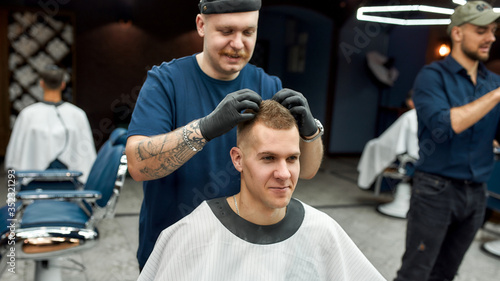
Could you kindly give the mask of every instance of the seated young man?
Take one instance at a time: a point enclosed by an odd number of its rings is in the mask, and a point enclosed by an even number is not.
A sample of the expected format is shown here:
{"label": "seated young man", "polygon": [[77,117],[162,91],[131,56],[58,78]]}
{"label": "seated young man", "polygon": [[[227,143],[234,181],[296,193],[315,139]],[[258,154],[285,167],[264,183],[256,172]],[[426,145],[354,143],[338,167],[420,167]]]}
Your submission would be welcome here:
{"label": "seated young man", "polygon": [[273,100],[264,100],[253,120],[238,124],[237,147],[233,147],[230,152],[234,166],[241,174],[240,192],[233,196],[205,201],[189,215],[162,232],[138,280],[321,280],[371,280],[385,280],[366,258],[338,224],[327,215],[291,197],[299,179],[300,138],[295,119],[286,108]]}
{"label": "seated young man", "polygon": [[15,122],[6,151],[5,160],[5,169],[26,170],[67,169],[79,171],[83,173],[78,181],[85,183],[96,157],[96,151],[92,131],[86,113],[80,108],[63,100],[63,91],[66,86],[65,78],[67,74],[63,69],[53,65],[47,65],[40,74],[40,86],[43,90],[43,100],[25,107],[19,114]]}

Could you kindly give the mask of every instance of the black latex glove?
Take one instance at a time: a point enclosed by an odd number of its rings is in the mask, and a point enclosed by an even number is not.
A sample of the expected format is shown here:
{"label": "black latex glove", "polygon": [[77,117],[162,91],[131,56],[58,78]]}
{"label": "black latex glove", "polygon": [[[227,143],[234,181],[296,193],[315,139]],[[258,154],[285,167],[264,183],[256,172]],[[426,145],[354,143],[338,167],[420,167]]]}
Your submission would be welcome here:
{"label": "black latex glove", "polygon": [[297,122],[299,128],[299,132],[302,136],[307,137],[314,135],[317,131],[318,127],[311,112],[306,98],[299,92],[286,88],[281,90],[274,95],[272,99],[278,102],[288,109],[295,118]]}
{"label": "black latex glove", "polygon": [[255,113],[243,113],[241,112],[247,109],[251,109],[257,113],[262,99],[260,95],[253,91],[248,89],[243,89],[229,94],[223,99],[212,113],[201,119],[199,124],[201,133],[206,140],[209,141],[228,132],[240,122],[249,120],[255,117]]}

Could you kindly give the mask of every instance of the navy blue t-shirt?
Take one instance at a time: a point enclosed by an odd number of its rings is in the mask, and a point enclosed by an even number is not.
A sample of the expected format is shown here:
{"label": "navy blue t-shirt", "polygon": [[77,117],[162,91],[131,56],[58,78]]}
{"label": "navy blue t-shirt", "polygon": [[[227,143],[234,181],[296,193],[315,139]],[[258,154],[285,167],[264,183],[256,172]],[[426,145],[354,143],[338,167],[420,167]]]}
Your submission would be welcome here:
{"label": "navy blue t-shirt", "polygon": [[[153,67],[149,72],[138,98],[129,127],[129,136],[136,135],[152,136],[167,133],[192,121],[210,114],[228,93],[247,88],[260,94],[263,99],[269,99],[282,88],[281,81],[276,77],[268,75],[261,69],[249,64],[244,67],[237,78],[231,81],[221,81],[207,76],[198,65],[195,54]],[[240,186],[240,174],[233,166],[229,152],[236,143],[236,128],[229,132],[208,142],[203,149],[176,171],[164,178],[143,182],[144,198],[140,215],[138,260],[141,267],[145,264],[161,231],[176,222],[196,208],[204,200],[236,194]]]}
{"label": "navy blue t-shirt", "polygon": [[500,77],[486,69],[483,64],[479,63],[476,85],[473,84],[467,72],[451,55],[442,60],[435,62],[423,68],[415,79],[413,99],[418,117],[419,159],[416,165],[417,170],[452,178],[482,182],[488,181],[494,164],[493,145],[492,146],[500,116],[500,106],[498,105],[489,112],[478,122],[460,134],[456,134],[451,127],[450,108],[459,107],[474,101],[500,86]]}

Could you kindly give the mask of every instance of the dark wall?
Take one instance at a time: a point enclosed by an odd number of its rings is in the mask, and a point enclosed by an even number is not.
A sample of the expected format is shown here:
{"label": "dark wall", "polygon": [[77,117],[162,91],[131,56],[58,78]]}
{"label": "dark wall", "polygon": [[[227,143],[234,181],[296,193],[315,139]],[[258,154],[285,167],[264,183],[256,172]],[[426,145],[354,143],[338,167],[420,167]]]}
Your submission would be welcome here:
{"label": "dark wall", "polygon": [[325,101],[327,100],[330,75],[332,36],[334,24],[331,19],[313,10],[290,6],[275,6],[262,9],[260,17],[258,37],[269,45],[269,56],[267,72],[280,78],[285,88],[290,88],[300,92],[307,98],[311,110],[316,118],[325,124],[327,105]]}
{"label": "dark wall", "polygon": [[333,111],[330,130],[331,134],[328,153],[356,153],[361,151],[367,141],[373,138],[376,124],[377,107],[379,90],[376,84],[371,80],[366,61],[366,53],[370,51],[376,51],[382,54],[386,54],[389,43],[388,27],[375,23],[359,22],[352,16],[341,29],[339,37],[339,49],[337,55],[337,76],[332,78],[337,82],[334,91]]}
{"label": "dark wall", "polygon": [[[419,27],[399,26],[359,21],[353,16],[342,26],[339,39],[338,66],[332,119],[331,134],[328,152],[332,154],[347,153],[361,153],[367,141],[375,137],[391,124],[398,117],[396,112],[384,110],[384,108],[390,108],[401,107],[407,93],[412,86],[416,74],[425,63],[426,53],[428,42],[428,27]],[[382,87],[372,75],[367,66],[366,53],[376,51],[385,56],[394,59],[394,66],[399,72],[399,76],[392,87]]]}
{"label": "dark wall", "polygon": [[382,133],[401,115],[402,111],[405,107],[404,102],[408,93],[413,86],[414,79],[419,71],[426,63],[426,52],[428,44],[429,31],[429,27],[425,26],[395,26],[390,33],[390,43],[386,55],[394,59],[394,66],[399,72],[398,77],[393,86],[386,89],[381,93],[380,102],[380,108],[378,114],[378,121],[374,137],[378,137]]}

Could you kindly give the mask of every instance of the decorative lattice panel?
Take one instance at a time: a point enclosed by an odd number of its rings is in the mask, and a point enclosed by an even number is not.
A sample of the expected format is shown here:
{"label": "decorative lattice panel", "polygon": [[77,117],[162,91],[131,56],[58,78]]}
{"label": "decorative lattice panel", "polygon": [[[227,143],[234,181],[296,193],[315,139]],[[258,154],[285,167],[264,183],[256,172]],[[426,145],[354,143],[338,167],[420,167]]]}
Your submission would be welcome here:
{"label": "decorative lattice panel", "polygon": [[41,12],[31,11],[9,11],[8,28],[9,52],[8,62],[9,74],[9,99],[11,103],[11,129],[19,112],[25,107],[43,99],[43,91],[39,84],[39,73],[48,65],[56,65],[66,70],[68,74],[66,78],[67,86],[63,93],[63,99],[67,101],[73,101],[73,92],[74,78],[72,74],[74,67],[74,23],[73,16],[68,14],[49,15]]}

